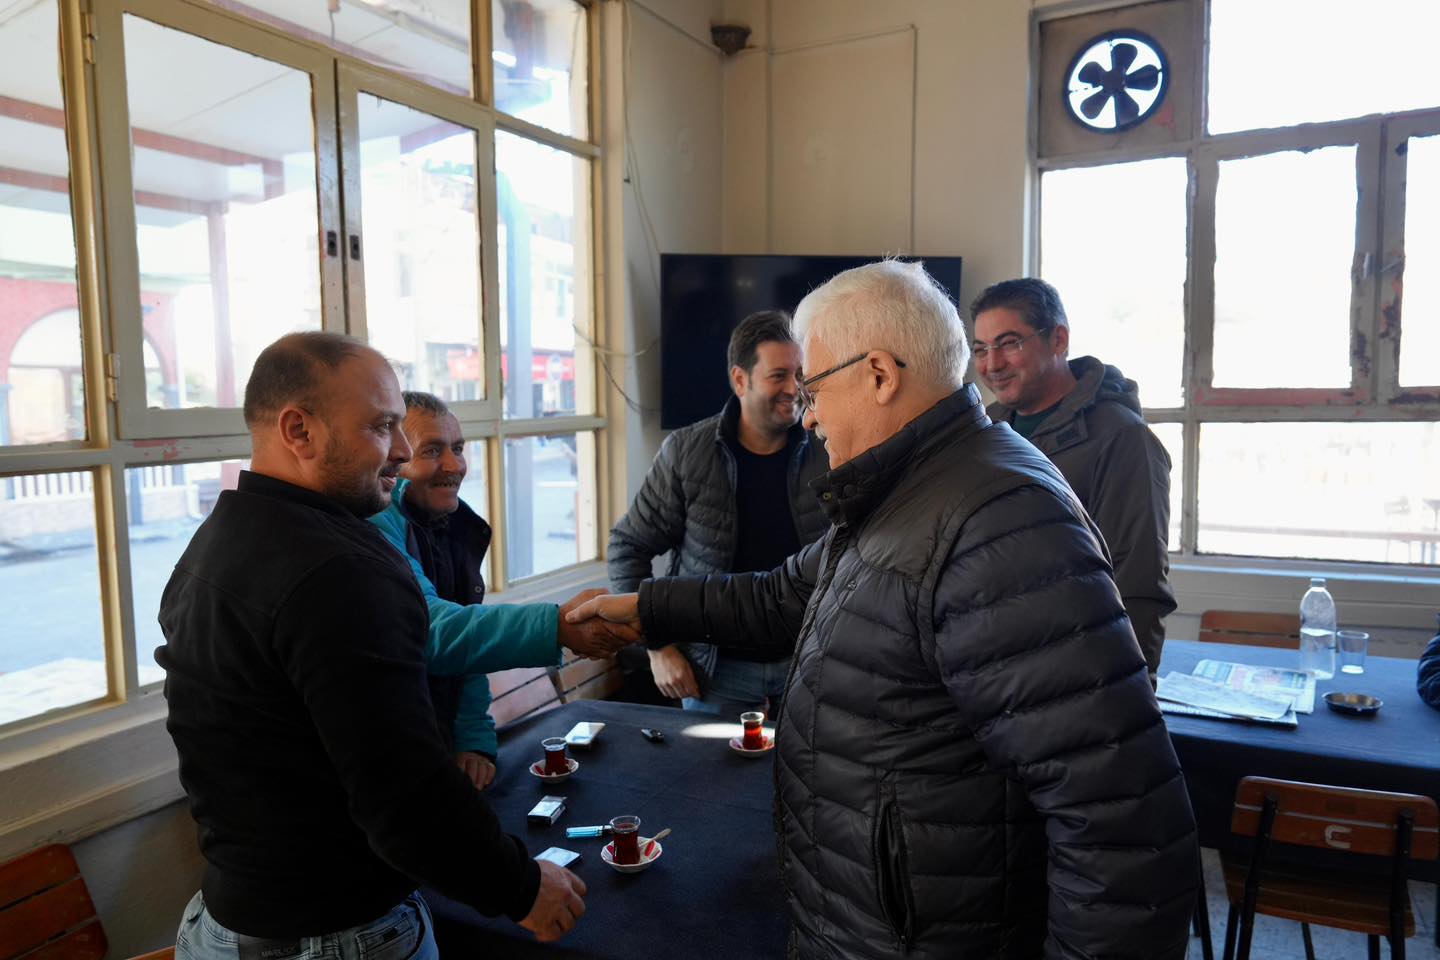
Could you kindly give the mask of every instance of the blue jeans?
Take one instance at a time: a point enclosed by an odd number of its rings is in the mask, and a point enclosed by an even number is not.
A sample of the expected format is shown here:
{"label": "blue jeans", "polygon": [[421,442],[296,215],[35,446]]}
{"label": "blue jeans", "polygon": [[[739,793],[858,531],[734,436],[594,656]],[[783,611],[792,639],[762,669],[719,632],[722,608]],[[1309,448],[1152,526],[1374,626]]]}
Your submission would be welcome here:
{"label": "blue jeans", "polygon": [[713,674],[707,681],[703,676],[696,676],[702,686],[703,694],[702,698],[686,698],[682,701],[684,709],[713,714],[734,720],[743,712],[757,710],[765,711],[768,720],[777,720],[790,665],[790,659],[767,662],[749,661],[728,657],[720,653]]}
{"label": "blue jeans", "polygon": [[176,960],[440,960],[429,909],[418,893],[413,894],[386,914],[366,924],[323,935],[298,938],[292,941],[263,940],[242,936],[222,926],[206,910],[202,894],[197,892],[185,909],[177,935]]}

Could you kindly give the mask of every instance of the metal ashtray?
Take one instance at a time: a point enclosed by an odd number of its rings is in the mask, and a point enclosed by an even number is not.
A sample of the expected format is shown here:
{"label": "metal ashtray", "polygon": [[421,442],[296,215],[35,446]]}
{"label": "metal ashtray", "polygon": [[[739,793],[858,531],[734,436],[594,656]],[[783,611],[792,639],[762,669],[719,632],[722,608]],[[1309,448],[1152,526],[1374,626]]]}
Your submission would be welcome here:
{"label": "metal ashtray", "polygon": [[1364,694],[1331,692],[1324,695],[1324,700],[1331,709],[1339,713],[1354,716],[1371,716],[1377,713],[1383,705],[1383,701],[1376,697]]}

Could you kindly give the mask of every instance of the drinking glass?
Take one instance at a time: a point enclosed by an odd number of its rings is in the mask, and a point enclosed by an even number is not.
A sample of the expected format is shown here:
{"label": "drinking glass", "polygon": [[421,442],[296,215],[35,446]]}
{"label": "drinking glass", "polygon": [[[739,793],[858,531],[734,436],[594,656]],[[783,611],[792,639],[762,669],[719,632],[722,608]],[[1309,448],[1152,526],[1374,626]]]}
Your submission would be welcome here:
{"label": "drinking glass", "polygon": [[747,750],[760,750],[765,748],[765,741],[762,724],[765,716],[763,712],[747,712],[740,715],[740,719],[743,728],[742,747]]}
{"label": "drinking glass", "polygon": [[1336,633],[1340,672],[1348,674],[1363,674],[1368,648],[1369,633],[1355,630],[1341,630]]}
{"label": "drinking glass", "polygon": [[562,775],[569,772],[568,760],[566,754],[566,742],[563,737],[550,737],[542,740],[545,761],[544,770],[547,775]]}
{"label": "drinking glass", "polygon": [[610,823],[612,830],[615,862],[621,864],[636,864],[640,863],[639,838],[640,817],[633,815],[624,815],[612,819]]}

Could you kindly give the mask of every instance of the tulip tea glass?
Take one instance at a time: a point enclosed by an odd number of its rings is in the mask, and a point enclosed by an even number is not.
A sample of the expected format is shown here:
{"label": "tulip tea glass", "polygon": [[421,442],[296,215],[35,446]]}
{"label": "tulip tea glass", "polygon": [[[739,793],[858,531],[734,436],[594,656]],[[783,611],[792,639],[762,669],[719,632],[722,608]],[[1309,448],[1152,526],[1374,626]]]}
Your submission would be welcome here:
{"label": "tulip tea glass", "polygon": [[761,750],[765,748],[765,740],[763,728],[764,713],[760,712],[747,712],[740,715],[743,730],[742,747],[747,750]]}
{"label": "tulip tea glass", "polygon": [[614,860],[617,864],[631,865],[640,863],[639,837],[640,817],[632,815],[625,815],[614,818],[610,821],[614,847]]}
{"label": "tulip tea glass", "polygon": [[566,740],[562,737],[552,737],[541,740],[544,751],[544,773],[548,776],[569,774],[569,766],[566,754]]}

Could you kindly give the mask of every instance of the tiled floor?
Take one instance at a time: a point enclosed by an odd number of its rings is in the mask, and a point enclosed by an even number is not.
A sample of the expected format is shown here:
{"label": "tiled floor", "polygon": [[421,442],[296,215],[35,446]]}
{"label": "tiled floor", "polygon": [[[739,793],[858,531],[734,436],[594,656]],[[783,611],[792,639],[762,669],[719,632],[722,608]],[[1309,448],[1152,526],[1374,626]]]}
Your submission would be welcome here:
{"label": "tiled floor", "polygon": [[[1251,960],[1304,960],[1304,949],[1299,923],[1269,917],[1257,916],[1252,943]],[[1435,945],[1436,886],[1428,883],[1411,883],[1412,904],[1416,915],[1416,934],[1406,942],[1406,960],[1440,960],[1440,951]],[[1363,960],[1367,957],[1366,938],[1358,933],[1312,926],[1312,934],[1317,960]],[[1204,863],[1215,960],[1222,957],[1227,909],[1218,856],[1214,851],[1204,850]],[[1203,953],[1198,940],[1193,938],[1186,960],[1201,960]],[[1381,957],[1389,958],[1388,947],[1382,946]]]}

